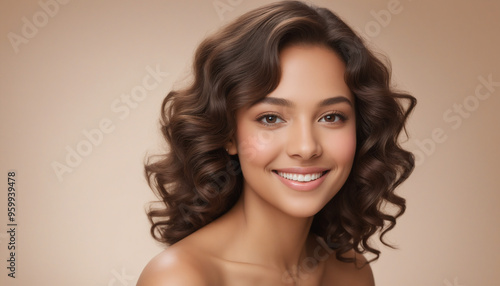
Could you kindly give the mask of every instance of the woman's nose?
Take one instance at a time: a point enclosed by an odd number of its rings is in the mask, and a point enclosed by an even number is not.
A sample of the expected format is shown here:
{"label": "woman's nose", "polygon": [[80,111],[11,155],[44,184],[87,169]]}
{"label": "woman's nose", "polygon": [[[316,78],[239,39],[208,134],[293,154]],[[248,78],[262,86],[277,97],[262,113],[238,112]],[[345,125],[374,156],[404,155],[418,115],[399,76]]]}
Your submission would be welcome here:
{"label": "woman's nose", "polygon": [[310,123],[306,122],[297,122],[290,126],[290,131],[287,146],[287,152],[290,157],[300,158],[304,160],[308,160],[317,157],[321,156],[322,150],[321,146],[318,140],[317,135]]}

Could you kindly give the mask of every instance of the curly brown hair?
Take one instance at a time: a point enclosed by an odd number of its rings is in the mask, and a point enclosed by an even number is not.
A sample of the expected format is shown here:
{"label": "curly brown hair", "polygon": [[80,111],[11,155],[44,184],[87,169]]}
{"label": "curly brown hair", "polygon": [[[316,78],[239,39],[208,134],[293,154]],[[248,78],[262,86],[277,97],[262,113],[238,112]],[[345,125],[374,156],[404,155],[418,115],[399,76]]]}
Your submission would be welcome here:
{"label": "curly brown hair", "polygon": [[[165,154],[145,161],[145,174],[151,187],[161,200],[150,205],[147,214],[152,224],[151,233],[155,239],[168,245],[173,244],[226,213],[237,201],[242,191],[243,179],[237,155],[231,156],[223,149],[235,134],[236,124],[235,115],[238,110],[255,104],[275,89],[281,80],[280,51],[287,46],[297,44],[313,44],[326,45],[339,55],[346,65],[345,81],[355,98],[357,147],[352,170],[345,184],[315,217],[310,232],[323,238],[330,247],[336,250],[336,258],[345,262],[355,261],[342,255],[353,249],[359,253],[369,252],[377,256],[370,261],[378,259],[380,252],[367,241],[371,236],[380,230],[380,239],[386,246],[384,235],[395,226],[397,218],[405,212],[406,200],[394,193],[395,188],[408,178],[414,167],[414,156],[399,145],[398,138],[405,129],[406,120],[416,103],[415,97],[392,88],[390,67],[372,53],[360,37],[336,15],[327,9],[308,5],[298,1],[285,1],[271,4],[248,12],[203,41],[196,51],[193,66],[194,81],[187,87],[169,92],[162,104],[161,131],[171,149]],[[395,213],[386,212],[383,207],[387,202],[397,207]]]}

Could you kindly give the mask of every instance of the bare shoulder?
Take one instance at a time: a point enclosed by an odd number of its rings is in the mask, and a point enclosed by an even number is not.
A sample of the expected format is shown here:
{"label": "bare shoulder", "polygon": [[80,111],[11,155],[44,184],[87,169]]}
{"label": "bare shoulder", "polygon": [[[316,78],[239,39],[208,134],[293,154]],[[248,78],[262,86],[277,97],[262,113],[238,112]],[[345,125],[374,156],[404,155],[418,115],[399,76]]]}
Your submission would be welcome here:
{"label": "bare shoulder", "polygon": [[188,249],[182,246],[173,245],[163,251],[152,259],[146,266],[140,276],[138,281],[137,286],[162,286],[166,285],[170,286],[185,285],[202,286],[211,285],[210,281],[213,281],[213,272],[211,268],[201,256],[194,251]]}
{"label": "bare shoulder", "polygon": [[356,264],[352,263],[347,263],[340,261],[336,259],[335,255],[331,255],[326,262],[325,280],[329,282],[329,285],[339,285],[362,286],[375,286],[373,274],[371,268],[366,259],[363,255],[350,251],[348,255],[350,258],[355,256],[357,260]]}

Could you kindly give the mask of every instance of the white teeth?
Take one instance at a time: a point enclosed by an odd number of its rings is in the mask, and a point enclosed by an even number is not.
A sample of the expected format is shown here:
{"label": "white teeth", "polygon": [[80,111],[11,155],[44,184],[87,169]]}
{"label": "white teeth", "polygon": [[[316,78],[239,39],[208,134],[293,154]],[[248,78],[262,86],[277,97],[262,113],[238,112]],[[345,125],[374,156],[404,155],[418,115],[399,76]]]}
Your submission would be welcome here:
{"label": "white teeth", "polygon": [[286,173],[282,172],[278,172],[278,175],[289,180],[297,181],[302,182],[307,182],[315,180],[319,178],[323,175],[322,173],[302,174]]}

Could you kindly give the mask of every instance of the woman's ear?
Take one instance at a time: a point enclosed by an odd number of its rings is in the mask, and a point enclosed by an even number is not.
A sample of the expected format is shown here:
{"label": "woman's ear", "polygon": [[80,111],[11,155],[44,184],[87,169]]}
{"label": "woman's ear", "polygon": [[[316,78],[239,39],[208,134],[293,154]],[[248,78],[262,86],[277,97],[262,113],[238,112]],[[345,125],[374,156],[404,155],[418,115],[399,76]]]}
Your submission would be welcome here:
{"label": "woman's ear", "polygon": [[232,138],[226,145],[225,147],[226,151],[229,155],[236,155],[237,153],[237,147],[234,140]]}

